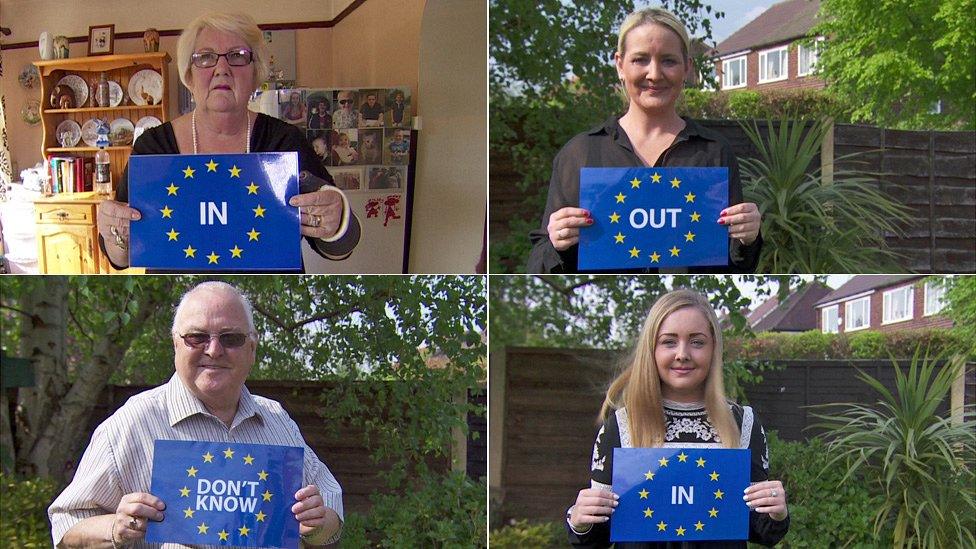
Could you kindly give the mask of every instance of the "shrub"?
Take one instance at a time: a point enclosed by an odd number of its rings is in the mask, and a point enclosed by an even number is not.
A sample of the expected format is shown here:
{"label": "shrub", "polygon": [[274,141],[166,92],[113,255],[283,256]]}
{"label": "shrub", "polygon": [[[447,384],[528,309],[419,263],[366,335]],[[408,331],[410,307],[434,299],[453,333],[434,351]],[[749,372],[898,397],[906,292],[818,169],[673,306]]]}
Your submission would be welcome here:
{"label": "shrub", "polygon": [[51,547],[51,528],[47,516],[47,507],[56,495],[56,486],[52,480],[37,478],[21,479],[0,473],[0,538],[0,547],[37,548]]}
{"label": "shrub", "polygon": [[763,100],[759,92],[751,91],[739,91],[729,93],[728,100],[728,110],[729,117],[741,119],[764,118]]}
{"label": "shrub", "polygon": [[542,548],[564,547],[566,543],[566,532],[564,526],[559,522],[543,523],[531,523],[526,520],[516,520],[509,525],[491,532],[489,545],[493,548],[510,549],[520,549],[525,547]]}
{"label": "shrub", "polygon": [[897,358],[910,358],[919,346],[931,349],[933,353],[958,351],[964,347],[958,333],[953,329],[931,328],[914,330],[901,330],[886,332],[865,331],[852,334],[827,334],[814,330],[797,334],[767,332],[748,338],[730,338],[725,341],[726,360],[761,360],[765,361],[795,359],[823,360],[828,359],[886,359],[892,355]]}

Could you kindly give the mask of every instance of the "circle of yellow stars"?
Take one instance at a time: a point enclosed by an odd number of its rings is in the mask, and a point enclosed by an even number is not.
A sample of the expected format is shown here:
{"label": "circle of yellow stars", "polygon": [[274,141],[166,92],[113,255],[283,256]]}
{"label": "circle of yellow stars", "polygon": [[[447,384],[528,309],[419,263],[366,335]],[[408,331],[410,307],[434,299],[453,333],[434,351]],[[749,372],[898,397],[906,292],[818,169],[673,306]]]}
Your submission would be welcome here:
{"label": "circle of yellow stars", "polygon": [[[643,518],[652,519],[655,511],[650,506],[646,506],[643,510]],[[722,490],[718,489],[712,492],[713,500],[722,500],[725,494]],[[706,469],[706,461],[702,456],[693,462],[696,464],[696,468]],[[676,456],[679,463],[686,463],[690,456],[683,451]],[[668,525],[663,519],[654,526],[657,526],[657,531],[663,532],[667,531]],[[644,487],[637,493],[640,499],[648,499],[650,492]],[[645,481],[653,481],[657,473],[650,470],[644,473]],[[657,460],[660,468],[667,467],[671,461],[667,458],[663,457]],[[721,475],[714,470],[711,473],[706,473],[711,481],[717,482]],[[686,531],[682,524],[674,529],[674,533],[678,536],[684,536]],[[695,531],[704,531],[706,524],[700,521],[693,524]],[[713,506],[708,510],[709,518],[717,518],[719,511]]]}
{"label": "circle of yellow stars", "polygon": [[[640,259],[642,250],[633,245],[628,251],[630,259]],[[668,249],[663,250],[669,253],[669,257],[680,257],[681,248],[675,245]],[[648,256],[652,263],[659,263],[662,256],[657,250],[653,250]],[[626,237],[620,230],[613,236],[615,244],[624,244]],[[621,215],[613,210],[608,217],[612,225],[620,222]],[[640,189],[643,182],[636,176],[630,181],[631,189]],[[655,171],[650,177],[650,183],[653,185],[661,182],[662,176]],[[694,193],[689,191],[684,197],[686,203],[694,204],[697,197]],[[614,196],[616,204],[626,204],[626,196],[621,192]],[[696,234],[690,230],[684,235],[685,242],[694,242]],[[689,216],[691,222],[700,222],[701,214],[694,210]],[[682,181],[675,177],[670,182],[672,189],[680,189]]]}
{"label": "circle of yellow stars", "polygon": [[[242,259],[245,249],[235,243],[234,247],[227,250],[230,255],[229,259]],[[182,249],[185,259],[196,258],[199,249],[193,247],[192,243],[187,243],[186,247]],[[217,254],[217,250],[211,250],[209,254],[201,256],[207,258],[207,264],[220,265],[221,254]],[[261,233],[253,225],[250,230],[243,234],[248,237],[246,242],[259,241]],[[167,242],[179,242],[180,233],[172,227],[164,233],[167,237]],[[228,170],[230,180],[241,178],[242,169],[233,164]],[[256,207],[251,209],[254,214],[254,218],[264,218],[266,210],[259,201]],[[163,208],[159,210],[163,218],[173,219],[174,210],[165,203]],[[258,195],[259,187],[252,180],[249,185],[243,186],[248,195]],[[196,170],[189,165],[182,171],[184,180],[193,179]],[[168,196],[178,196],[179,187],[173,181],[166,188]],[[218,173],[219,164],[211,158],[208,162],[204,164],[208,171]]]}
{"label": "circle of yellow stars", "polygon": [[[207,535],[211,527],[202,520],[196,527],[199,535]],[[235,452],[229,445],[223,452],[224,462],[234,459]],[[203,464],[213,464],[215,456],[209,451],[201,455]],[[187,478],[196,478],[200,470],[193,465],[186,469]],[[228,542],[230,533],[223,529],[219,532],[215,532],[220,542]],[[246,537],[253,529],[245,525],[236,529],[240,537]],[[256,522],[265,522],[268,515],[261,510],[253,514]],[[190,506],[182,510],[185,519],[192,519],[196,510]],[[181,498],[189,498],[192,490],[185,484],[179,491]],[[261,494],[262,502],[270,502],[274,494],[267,489]],[[245,465],[253,465],[255,458],[248,453],[241,458]],[[268,477],[268,472],[263,469],[256,473],[258,480],[266,481]]]}

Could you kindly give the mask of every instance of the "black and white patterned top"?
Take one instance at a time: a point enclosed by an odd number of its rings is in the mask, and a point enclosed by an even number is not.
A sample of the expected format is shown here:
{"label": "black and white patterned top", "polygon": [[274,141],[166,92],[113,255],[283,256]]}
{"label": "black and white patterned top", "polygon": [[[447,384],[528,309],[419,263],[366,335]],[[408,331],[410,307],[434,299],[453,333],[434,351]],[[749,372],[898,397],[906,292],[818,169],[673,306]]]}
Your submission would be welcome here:
{"label": "black and white patterned top", "polygon": [[[664,448],[723,448],[721,438],[708,419],[703,403],[687,404],[664,400],[665,424],[666,428]],[[591,487],[611,489],[613,448],[633,448],[627,408],[616,409],[608,418],[597,434],[593,449],[591,469]],[[765,431],[751,407],[729,402],[731,412],[742,433],[737,447],[752,450],[751,482],[766,481],[769,477],[769,457]],[[782,521],[776,521],[768,515],[749,511],[750,541],[769,546],[774,545],[784,537],[789,528],[789,517]],[[719,541],[715,542],[617,543],[617,548],[746,548],[746,541]],[[577,547],[609,547],[609,523],[595,525],[588,531],[581,534],[574,531],[566,522],[571,544]]]}

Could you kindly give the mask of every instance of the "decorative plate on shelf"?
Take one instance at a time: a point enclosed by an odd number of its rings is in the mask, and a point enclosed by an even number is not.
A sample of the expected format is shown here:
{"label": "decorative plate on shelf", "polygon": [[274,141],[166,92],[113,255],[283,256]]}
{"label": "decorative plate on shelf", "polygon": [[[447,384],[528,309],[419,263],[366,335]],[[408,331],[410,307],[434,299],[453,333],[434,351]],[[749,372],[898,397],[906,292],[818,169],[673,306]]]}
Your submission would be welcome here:
{"label": "decorative plate on shelf", "polygon": [[33,89],[40,82],[40,77],[37,68],[31,64],[27,64],[20,73],[18,77],[19,84],[28,89]]}
{"label": "decorative plate on shelf", "polygon": [[133,140],[134,141],[147,129],[161,125],[163,123],[158,118],[151,116],[146,116],[139,119],[135,125]]}
{"label": "decorative plate on shelf", "polygon": [[108,81],[109,87],[110,102],[110,106],[114,108],[118,106],[122,103],[124,96],[122,88],[118,82],[110,80]]}
{"label": "decorative plate on shelf", "polygon": [[57,140],[61,145],[63,147],[74,147],[79,143],[81,136],[81,129],[77,122],[71,119],[63,121],[57,126],[55,134]]}
{"label": "decorative plate on shelf", "polygon": [[111,122],[110,126],[111,130],[109,135],[109,139],[112,146],[124,146],[131,145],[133,141],[134,126],[131,121],[125,118],[117,118]]}
{"label": "decorative plate on shelf", "polygon": [[30,126],[34,126],[40,123],[41,118],[39,113],[40,105],[39,100],[28,100],[25,104],[21,111],[22,119],[24,122]]}
{"label": "decorative plate on shelf", "polygon": [[128,94],[133,103],[137,105],[153,105],[157,104],[161,101],[162,97],[163,84],[161,75],[156,71],[149,69],[145,69],[135,73],[129,81],[128,88]]}
{"label": "decorative plate on shelf", "polygon": [[87,146],[92,147],[97,147],[97,143],[98,135],[97,131],[99,127],[104,125],[107,126],[106,122],[98,118],[92,118],[84,123],[81,128],[81,133],[82,139]]}
{"label": "decorative plate on shelf", "polygon": [[87,83],[79,75],[69,74],[60,79],[57,84],[68,86],[73,91],[75,99],[75,107],[82,107],[88,99],[89,93],[89,88]]}

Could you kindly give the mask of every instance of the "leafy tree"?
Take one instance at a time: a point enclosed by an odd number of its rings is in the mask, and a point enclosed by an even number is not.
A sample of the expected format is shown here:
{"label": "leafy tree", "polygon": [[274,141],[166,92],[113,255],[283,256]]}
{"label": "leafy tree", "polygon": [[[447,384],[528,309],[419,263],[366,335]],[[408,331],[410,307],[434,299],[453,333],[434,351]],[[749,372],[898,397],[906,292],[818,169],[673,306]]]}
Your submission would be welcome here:
{"label": "leafy tree", "polygon": [[[972,53],[976,50],[976,28],[973,24],[976,0],[909,0],[901,2],[878,2],[870,0],[822,0],[820,22],[811,32],[828,37],[818,62],[820,72],[828,82],[828,89],[854,108],[853,119],[890,127],[913,129],[975,129],[976,124],[976,64]],[[929,113],[939,99],[943,102],[943,114]]]}
{"label": "leafy tree", "polygon": [[976,276],[960,276],[946,279],[947,288],[946,299],[949,305],[946,313],[954,322],[953,330],[958,334],[962,341],[962,347],[958,351],[969,360],[976,360]]}

